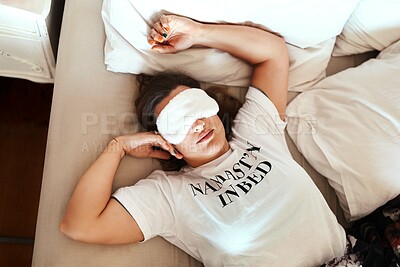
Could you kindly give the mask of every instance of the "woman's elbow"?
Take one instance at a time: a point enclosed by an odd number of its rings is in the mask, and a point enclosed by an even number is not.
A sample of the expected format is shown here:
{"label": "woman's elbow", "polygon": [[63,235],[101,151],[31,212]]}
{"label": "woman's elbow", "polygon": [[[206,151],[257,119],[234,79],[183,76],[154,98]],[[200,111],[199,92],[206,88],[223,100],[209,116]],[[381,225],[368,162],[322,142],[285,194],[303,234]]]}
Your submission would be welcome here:
{"label": "woman's elbow", "polygon": [[59,228],[60,232],[62,233],[71,239],[77,241],[84,242],[88,242],[87,237],[85,234],[85,230],[84,232],[80,227],[75,226],[66,220],[64,218],[63,221],[60,223]]}
{"label": "woman's elbow", "polygon": [[279,36],[278,43],[278,49],[279,53],[277,53],[281,56],[285,56],[284,57],[288,58],[288,46],[284,38],[280,37]]}
{"label": "woman's elbow", "polygon": [[59,227],[60,232],[67,236],[68,237],[74,240],[76,240],[77,236],[76,232],[70,224],[64,219],[60,224]]}

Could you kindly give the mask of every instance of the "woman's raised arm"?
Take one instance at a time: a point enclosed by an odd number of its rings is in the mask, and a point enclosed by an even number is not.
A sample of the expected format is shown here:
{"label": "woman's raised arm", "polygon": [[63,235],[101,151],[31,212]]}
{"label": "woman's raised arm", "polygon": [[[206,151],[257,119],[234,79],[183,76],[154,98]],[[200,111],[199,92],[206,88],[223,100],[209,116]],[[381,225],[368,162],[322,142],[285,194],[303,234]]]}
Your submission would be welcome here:
{"label": "woman's raised arm", "polygon": [[161,53],[175,53],[186,49],[194,45],[206,46],[219,49],[227,52],[253,65],[253,72],[251,82],[253,86],[263,91],[270,99],[276,107],[283,120],[286,108],[287,99],[288,77],[289,62],[286,43],[283,38],[271,33],[257,28],[240,25],[208,24],[202,24],[186,18],[173,15],[160,16],[160,21],[154,24],[154,28],[150,31],[149,42],[153,46],[152,49]]}

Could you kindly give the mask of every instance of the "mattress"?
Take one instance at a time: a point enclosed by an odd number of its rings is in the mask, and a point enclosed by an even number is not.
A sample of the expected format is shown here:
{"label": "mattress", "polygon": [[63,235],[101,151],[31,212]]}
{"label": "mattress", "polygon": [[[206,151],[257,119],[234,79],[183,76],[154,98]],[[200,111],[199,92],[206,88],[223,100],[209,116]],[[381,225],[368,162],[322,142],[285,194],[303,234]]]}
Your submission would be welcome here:
{"label": "mattress", "polygon": [[[32,266],[155,266],[167,266],[182,267],[203,265],[182,251],[159,237],[142,244],[116,245],[112,246],[85,244],[71,240],[59,231],[59,226],[72,192],[79,178],[106,146],[110,139],[118,135],[132,133],[140,130],[134,110],[134,100],[136,96],[135,75],[115,73],[106,70],[104,62],[104,49],[105,37],[104,28],[100,13],[102,1],[76,0],[66,1],[59,44],[57,65],[45,160]],[[159,166],[156,161],[149,159],[136,159],[126,156],[122,161],[113,186],[114,190],[122,186],[133,184]],[[348,227],[335,194],[325,178],[314,170],[296,149],[291,140],[287,138],[289,148],[295,159],[311,176],[342,224]],[[369,55],[363,55],[356,57],[332,58],[327,73],[332,74],[346,68],[354,66],[367,59]],[[246,88],[226,88],[228,92],[242,98]],[[290,92],[288,102],[295,97],[297,93]],[[203,84],[204,88],[211,84]]]}

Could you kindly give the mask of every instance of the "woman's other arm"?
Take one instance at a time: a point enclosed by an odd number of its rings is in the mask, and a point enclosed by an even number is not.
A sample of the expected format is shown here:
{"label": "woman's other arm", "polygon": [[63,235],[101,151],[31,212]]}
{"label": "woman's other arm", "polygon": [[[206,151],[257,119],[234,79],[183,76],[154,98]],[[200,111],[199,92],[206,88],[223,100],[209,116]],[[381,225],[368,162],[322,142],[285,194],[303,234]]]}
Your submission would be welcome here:
{"label": "woman's other arm", "polygon": [[152,146],[159,146],[173,154],[173,147],[164,140],[160,136],[153,133],[138,133],[130,136],[121,136],[111,141],[108,146],[97,159],[82,176],[77,184],[69,202],[66,212],[60,226],[60,231],[73,239],[81,242],[107,244],[118,244],[136,242],[140,241],[144,239],[143,234],[137,223],[125,209],[115,199],[111,198],[112,185],[117,169],[122,158],[126,153],[136,157],[170,158],[170,154],[164,151],[158,150],[154,150]]}
{"label": "woman's other arm", "polygon": [[[275,105],[282,119],[284,120],[287,101],[288,75],[289,63],[287,48],[284,39],[274,34],[253,27],[238,25],[202,24],[183,17],[169,15],[160,17],[160,22],[155,24],[150,33],[149,44],[155,44],[152,49],[162,53],[174,53],[188,48],[193,45],[200,45],[219,49],[227,52],[253,65],[253,72],[251,82],[253,86],[263,91]],[[163,32],[168,34],[166,38],[162,37]]]}

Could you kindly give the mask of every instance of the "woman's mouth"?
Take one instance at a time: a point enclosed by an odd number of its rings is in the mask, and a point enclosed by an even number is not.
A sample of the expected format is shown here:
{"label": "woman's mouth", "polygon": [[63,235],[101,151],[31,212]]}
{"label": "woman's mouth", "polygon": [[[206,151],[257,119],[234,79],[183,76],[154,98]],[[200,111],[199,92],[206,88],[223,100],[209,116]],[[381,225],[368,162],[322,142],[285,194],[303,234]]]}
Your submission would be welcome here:
{"label": "woman's mouth", "polygon": [[214,130],[213,129],[209,129],[211,130],[208,130],[201,134],[201,135],[198,141],[196,142],[198,143],[196,144],[205,142],[210,139],[213,135]]}

